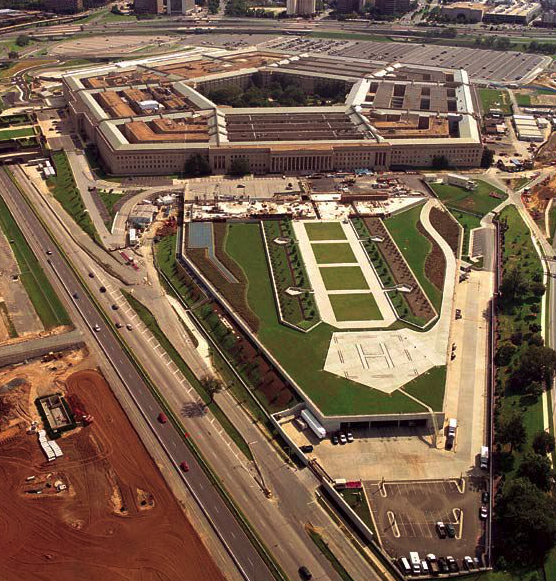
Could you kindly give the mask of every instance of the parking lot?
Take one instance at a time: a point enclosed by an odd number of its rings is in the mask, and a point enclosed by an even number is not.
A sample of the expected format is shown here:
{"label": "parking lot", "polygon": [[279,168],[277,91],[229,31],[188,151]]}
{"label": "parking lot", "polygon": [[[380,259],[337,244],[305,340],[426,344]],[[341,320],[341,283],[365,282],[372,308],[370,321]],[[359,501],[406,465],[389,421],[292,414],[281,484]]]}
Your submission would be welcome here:
{"label": "parking lot", "polygon": [[539,67],[546,67],[550,62],[549,58],[538,55],[521,53],[514,51],[496,51],[471,48],[408,43],[317,39],[294,37],[275,39],[266,45],[275,49],[296,52],[304,51],[327,54],[333,56],[349,57],[389,63],[396,62],[417,65],[428,63],[432,66],[466,69],[472,81],[519,83],[525,83]]}
{"label": "parking lot", "polygon": [[[384,482],[383,486],[380,481],[364,482],[365,488],[378,534],[385,550],[393,557],[408,556],[411,551],[417,551],[423,559],[432,552],[437,557],[450,555],[460,562],[466,556],[481,558],[484,548],[484,524],[479,518],[479,511],[481,504],[481,493],[486,482],[480,478],[465,478],[454,480],[422,481],[414,482]],[[440,538],[436,529],[436,524],[439,520],[445,524],[452,523],[455,529],[455,538]]]}

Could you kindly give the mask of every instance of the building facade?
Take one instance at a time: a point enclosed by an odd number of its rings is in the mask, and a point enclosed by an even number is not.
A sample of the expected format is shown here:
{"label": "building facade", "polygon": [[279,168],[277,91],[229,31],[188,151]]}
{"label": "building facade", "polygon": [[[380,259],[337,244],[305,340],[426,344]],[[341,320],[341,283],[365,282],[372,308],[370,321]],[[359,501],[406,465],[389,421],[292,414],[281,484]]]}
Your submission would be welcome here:
{"label": "building facade", "polygon": [[401,14],[405,13],[409,11],[410,0],[376,0],[375,5],[376,10],[381,14],[387,15],[396,14]]}
{"label": "building facade", "polygon": [[311,15],[316,13],[316,0],[287,0],[286,11],[288,15]]}
{"label": "building facade", "polygon": [[165,10],[163,0],[135,0],[134,5],[134,10],[136,14],[163,14]]}
{"label": "building facade", "polygon": [[83,0],[45,0],[43,2],[45,10],[52,12],[59,13],[66,13],[70,14],[80,12],[84,10]]}

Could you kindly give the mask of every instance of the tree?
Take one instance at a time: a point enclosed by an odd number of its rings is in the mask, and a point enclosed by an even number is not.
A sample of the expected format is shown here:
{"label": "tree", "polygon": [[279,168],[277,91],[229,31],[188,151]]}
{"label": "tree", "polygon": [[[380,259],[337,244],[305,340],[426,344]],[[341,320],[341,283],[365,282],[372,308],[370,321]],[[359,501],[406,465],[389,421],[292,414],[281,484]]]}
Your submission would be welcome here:
{"label": "tree", "polygon": [[30,37],[27,35],[22,34],[17,37],[16,42],[15,42],[17,46],[22,47],[27,46],[30,42]]}
{"label": "tree", "polygon": [[551,463],[548,457],[528,453],[524,458],[518,469],[517,474],[520,477],[526,478],[541,490],[547,492],[551,491],[554,485],[554,480],[555,474],[551,467]]}
{"label": "tree", "polygon": [[536,382],[547,384],[551,381],[556,369],[556,353],[551,347],[532,345],[528,345],[522,352],[519,361],[519,365],[513,374],[513,378],[522,384]]}
{"label": "tree", "polygon": [[494,158],[494,151],[487,147],[484,147],[482,155],[480,165],[483,168],[488,168],[492,165]]}
{"label": "tree", "polygon": [[497,351],[495,357],[495,362],[497,366],[506,366],[510,363],[512,358],[516,351],[516,349],[512,344],[505,343],[500,346]]}
{"label": "tree", "polygon": [[433,157],[432,162],[432,167],[437,170],[447,169],[449,166],[449,162],[446,156],[442,155],[437,155]]}
{"label": "tree", "polygon": [[210,164],[206,158],[200,154],[197,153],[190,156],[185,163],[184,167],[184,171],[188,176],[195,177],[206,175],[209,175],[211,172]]}
{"label": "tree", "polygon": [[207,393],[209,397],[209,401],[207,403],[208,406],[213,402],[216,394],[224,389],[224,385],[222,381],[218,378],[214,376],[204,376],[200,381],[201,386]]}
{"label": "tree", "polygon": [[511,304],[522,300],[528,289],[528,283],[522,271],[519,267],[515,267],[504,273],[500,289],[501,296],[504,302],[508,304]]}
{"label": "tree", "polygon": [[556,505],[554,499],[541,491],[534,484],[523,478],[519,478],[510,482],[505,486],[502,494],[496,506],[495,521],[496,530],[504,533],[497,535],[498,548],[500,553],[507,561],[522,567],[526,565],[539,565],[543,563],[546,556],[556,543]]}
{"label": "tree", "polygon": [[526,441],[526,432],[521,416],[516,414],[510,418],[500,423],[498,433],[499,440],[503,444],[509,444],[511,453],[515,449],[519,451]]}
{"label": "tree", "polygon": [[553,436],[549,433],[544,431],[540,431],[534,436],[532,444],[533,450],[538,454],[542,456],[546,456],[547,455],[555,450],[555,440]]}
{"label": "tree", "polygon": [[9,59],[11,60],[15,60],[19,57],[19,53],[15,51],[11,50],[13,51],[9,51],[8,56]]}
{"label": "tree", "polygon": [[231,175],[240,176],[244,175],[250,172],[250,167],[249,162],[247,158],[239,157],[241,158],[235,158],[232,162],[230,166],[230,170],[229,172]]}

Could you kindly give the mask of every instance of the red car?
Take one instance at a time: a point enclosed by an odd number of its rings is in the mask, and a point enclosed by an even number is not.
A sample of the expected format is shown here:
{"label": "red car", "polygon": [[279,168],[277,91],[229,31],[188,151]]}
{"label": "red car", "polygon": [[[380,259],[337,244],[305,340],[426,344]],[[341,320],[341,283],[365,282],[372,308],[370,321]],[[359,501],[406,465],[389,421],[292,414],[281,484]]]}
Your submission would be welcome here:
{"label": "red car", "polygon": [[160,412],[158,416],[158,421],[163,424],[167,423],[168,419],[166,415],[162,412]]}
{"label": "red car", "polygon": [[180,467],[182,471],[187,472],[190,470],[189,466],[187,462],[184,461],[180,463]]}

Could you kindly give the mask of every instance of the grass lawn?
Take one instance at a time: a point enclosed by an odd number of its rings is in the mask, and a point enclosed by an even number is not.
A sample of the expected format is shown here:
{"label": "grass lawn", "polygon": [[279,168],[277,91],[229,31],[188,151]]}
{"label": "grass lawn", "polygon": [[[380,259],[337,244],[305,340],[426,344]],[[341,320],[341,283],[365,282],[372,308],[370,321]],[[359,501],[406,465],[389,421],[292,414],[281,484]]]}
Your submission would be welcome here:
{"label": "grass lawn", "polygon": [[364,294],[340,294],[328,295],[337,321],[381,320],[383,319],[382,315],[371,292]]}
{"label": "grass lawn", "polygon": [[160,328],[155,318],[149,310],[129,293],[122,290],[123,295],[145,325],[151,332],[164,350],[198,393],[203,401],[211,411],[232,440],[233,440],[249,461],[253,459],[249,446],[215,401],[209,403],[210,397],[203,387],[169,340]]}
{"label": "grass lawn", "polygon": [[257,224],[231,224],[229,228],[227,239],[226,251],[243,269],[250,283],[247,289],[247,297],[249,305],[257,315],[261,322],[258,333],[259,338],[262,342],[282,364],[288,372],[307,393],[324,414],[385,413],[422,412],[424,408],[400,392],[389,395],[327,372],[323,368],[334,328],[324,323],[307,333],[302,333],[280,324],[277,316],[261,234]]}
{"label": "grass lawn", "polygon": [[551,243],[553,242],[556,231],[556,203],[553,202],[553,203],[549,211],[549,228],[550,234],[549,239]]}
{"label": "grass lawn", "polygon": [[71,325],[71,320],[47,278],[38,261],[2,198],[0,196],[0,227],[8,241],[12,241],[11,246],[21,272],[21,281],[44,327],[48,330],[61,325]]}
{"label": "grass lawn", "polygon": [[307,532],[315,544],[319,549],[325,558],[327,559],[343,581],[353,581],[353,579],[331,550],[329,546],[318,532],[311,528],[307,527]]}
{"label": "grass lawn", "polygon": [[[449,208],[454,208],[484,216],[506,199],[507,195],[499,189],[481,180],[475,180],[477,185],[475,189],[471,191],[455,186],[444,184],[431,184],[432,189],[434,190],[440,200],[446,204]],[[488,194],[493,191],[500,195],[500,198],[492,197]]]}
{"label": "grass lawn", "polygon": [[485,114],[491,109],[501,109],[505,115],[509,115],[512,113],[511,108],[511,102],[508,94],[506,90],[486,89],[479,89],[479,95],[482,107]]}
{"label": "grass lawn", "polygon": [[438,312],[440,311],[442,294],[425,275],[425,261],[432,248],[432,246],[428,239],[417,230],[417,225],[423,207],[420,205],[386,220],[384,223],[409,265],[428,297]]}
{"label": "grass lawn", "polygon": [[341,243],[324,243],[322,244],[313,244],[312,249],[318,264],[345,263],[357,263],[356,259],[350,245]]}
{"label": "grass lawn", "polygon": [[364,290],[369,288],[362,271],[359,266],[343,266],[341,267],[328,267],[319,269],[326,289],[329,290]]}
{"label": "grass lawn", "polygon": [[464,256],[468,255],[470,250],[469,247],[470,234],[471,230],[475,229],[480,227],[480,219],[475,215],[460,211],[456,210],[449,210],[454,217],[460,224],[463,228],[464,232],[462,255]]}
{"label": "grass lawn", "polygon": [[98,193],[111,218],[111,219],[107,225],[107,229],[111,230],[112,223],[115,217],[116,213],[114,209],[115,204],[122,198],[122,194],[109,193],[108,191],[100,190]]}
{"label": "grass lawn", "polygon": [[[530,232],[514,206],[508,206],[500,214],[501,220],[507,221],[508,228],[505,233],[503,253],[504,267],[502,272],[506,272],[518,266],[523,273],[525,279],[530,281],[543,275],[541,262],[531,240]],[[521,453],[514,452],[515,461],[505,466],[506,478],[510,478],[519,464],[522,454],[531,450],[531,442],[535,433],[543,429],[542,398],[534,399],[514,391],[509,384],[508,380],[510,373],[510,367],[499,367],[498,373],[504,389],[501,412],[502,417],[509,417],[516,413],[521,416],[527,433],[527,441]],[[536,314],[531,311],[531,306],[536,303],[540,305],[540,300],[529,293],[523,299],[522,303],[515,305],[513,311],[505,312],[501,310],[498,315],[498,327],[500,335],[499,345],[509,343],[512,335],[517,332],[528,333],[530,323],[541,324],[541,313]],[[521,345],[516,346],[516,352],[511,361],[515,362],[528,342],[524,341]]]}
{"label": "grass lawn", "polygon": [[60,203],[64,209],[80,227],[85,232],[96,242],[101,245],[100,238],[83,202],[81,195],[78,189],[66,154],[62,151],[51,154],[56,168],[57,175],[49,178],[47,183],[54,196]]}
{"label": "grass lawn", "polygon": [[338,491],[346,502],[369,528],[371,531],[375,532],[374,526],[369,507],[366,497],[362,489],[349,489],[345,488]]}
{"label": "grass lawn", "polygon": [[523,94],[517,93],[514,92],[514,95],[519,106],[530,106],[531,104],[531,95],[527,94]]}
{"label": "grass lawn", "polygon": [[408,393],[421,401],[430,407],[435,411],[441,411],[443,402],[446,379],[446,365],[435,367],[406,384],[403,389]]}
{"label": "grass lawn", "polygon": [[0,141],[8,140],[14,138],[35,136],[34,128],[30,127],[26,127],[22,128],[4,129],[0,130]]}
{"label": "grass lawn", "polygon": [[311,241],[332,240],[346,240],[346,236],[339,222],[315,222],[313,223],[306,223],[305,227],[308,236]]}

